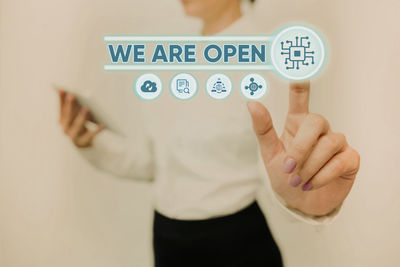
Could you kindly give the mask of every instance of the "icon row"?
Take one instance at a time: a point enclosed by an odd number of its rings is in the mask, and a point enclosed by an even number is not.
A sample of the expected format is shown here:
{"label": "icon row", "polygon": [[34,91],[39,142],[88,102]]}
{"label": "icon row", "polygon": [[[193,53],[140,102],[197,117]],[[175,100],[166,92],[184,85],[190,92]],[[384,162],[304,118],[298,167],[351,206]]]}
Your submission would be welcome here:
{"label": "icon row", "polygon": [[[181,73],[176,75],[171,79],[170,86],[170,93],[176,98],[180,100],[188,100],[194,97],[198,91],[198,83],[195,77],[187,73]],[[147,73],[149,74],[144,74],[138,77],[134,85],[134,90],[137,96],[144,100],[153,100],[159,97],[163,90],[163,85],[161,79],[155,74]],[[240,86],[240,91],[245,98],[252,100],[256,100],[261,98],[268,92],[268,84],[265,78],[258,74],[247,74],[242,80]],[[233,89],[233,85],[231,80],[226,74],[214,74],[207,79],[206,86],[206,91],[209,96],[214,99],[221,100],[227,98],[231,93]]]}

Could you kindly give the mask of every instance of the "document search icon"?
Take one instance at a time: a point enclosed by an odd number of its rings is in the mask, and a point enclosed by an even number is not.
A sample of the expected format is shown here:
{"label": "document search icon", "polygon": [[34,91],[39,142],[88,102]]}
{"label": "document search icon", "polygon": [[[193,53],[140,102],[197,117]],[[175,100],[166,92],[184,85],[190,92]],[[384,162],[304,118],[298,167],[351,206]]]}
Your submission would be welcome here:
{"label": "document search icon", "polygon": [[190,94],[189,83],[190,82],[186,79],[177,79],[176,86],[177,91],[180,93],[185,93]]}
{"label": "document search icon", "polygon": [[174,97],[175,97],[180,100],[188,100],[192,98],[197,92],[198,88],[197,81],[191,74],[185,73],[180,73],[173,77],[170,83],[170,91]]}

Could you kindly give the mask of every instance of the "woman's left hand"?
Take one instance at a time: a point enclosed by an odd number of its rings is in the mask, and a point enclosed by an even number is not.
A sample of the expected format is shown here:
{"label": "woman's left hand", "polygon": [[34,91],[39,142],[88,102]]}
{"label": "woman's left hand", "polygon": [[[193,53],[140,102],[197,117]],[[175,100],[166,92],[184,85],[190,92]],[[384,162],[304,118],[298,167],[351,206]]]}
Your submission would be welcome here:
{"label": "woman's left hand", "polygon": [[359,169],[360,159],[359,153],[349,146],[343,134],[333,132],[330,128],[328,121],[321,115],[309,113],[308,108],[310,89],[310,82],[290,83],[290,100],[289,109],[283,134],[279,138],[273,126],[271,117],[267,109],[260,102],[249,102],[248,106],[253,122],[253,127],[258,139],[263,160],[271,181],[272,188],[285,200],[288,206],[299,210],[307,214],[318,216],[326,215],[342,203],[347,196],[353,184]]}

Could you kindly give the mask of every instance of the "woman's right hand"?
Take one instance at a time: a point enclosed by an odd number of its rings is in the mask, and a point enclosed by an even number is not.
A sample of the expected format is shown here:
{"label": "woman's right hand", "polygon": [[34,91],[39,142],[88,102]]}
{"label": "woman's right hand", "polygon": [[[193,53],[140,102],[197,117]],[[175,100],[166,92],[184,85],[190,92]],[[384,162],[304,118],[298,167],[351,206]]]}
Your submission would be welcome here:
{"label": "woman's right hand", "polygon": [[75,146],[82,148],[85,147],[91,147],[93,139],[100,131],[104,129],[104,125],[99,125],[93,130],[88,129],[85,125],[86,122],[90,120],[90,113],[87,107],[81,107],[75,96],[60,89],[58,90],[60,102],[60,107],[59,122],[65,134],[71,139]]}

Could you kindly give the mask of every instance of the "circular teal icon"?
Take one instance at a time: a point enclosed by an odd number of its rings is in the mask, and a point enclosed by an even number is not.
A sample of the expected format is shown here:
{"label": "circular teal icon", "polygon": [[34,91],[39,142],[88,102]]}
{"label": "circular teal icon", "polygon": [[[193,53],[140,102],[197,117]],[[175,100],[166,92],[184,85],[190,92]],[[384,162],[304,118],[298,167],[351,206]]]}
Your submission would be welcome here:
{"label": "circular teal icon", "polygon": [[135,94],[140,98],[143,100],[153,100],[157,98],[161,95],[163,88],[161,79],[156,75],[151,73],[147,73],[142,75],[137,78],[135,83],[134,90]]}
{"label": "circular teal icon", "polygon": [[285,78],[291,80],[304,80],[309,79],[316,75],[320,70],[324,63],[326,55],[325,47],[323,42],[319,35],[313,30],[307,27],[301,26],[294,26],[283,29],[275,38],[271,47],[271,57],[272,63],[276,71]]}
{"label": "circular teal icon", "polygon": [[265,78],[262,76],[258,74],[252,73],[254,74],[249,74],[244,77],[241,82],[240,90],[243,96],[250,100],[257,100],[263,97],[268,91],[268,84]]}
{"label": "circular teal icon", "polygon": [[170,90],[173,96],[178,99],[181,100],[188,100],[195,96],[198,90],[197,79],[196,81],[195,77],[190,74],[186,73],[180,73],[173,77],[170,84]]}
{"label": "circular teal icon", "polygon": [[215,74],[210,76],[207,81],[206,84],[206,91],[208,95],[212,98],[217,100],[221,100],[226,98],[231,94],[233,86],[231,81],[229,77],[226,75],[222,74],[218,73],[220,74]]}

